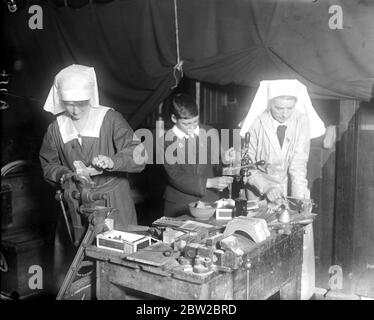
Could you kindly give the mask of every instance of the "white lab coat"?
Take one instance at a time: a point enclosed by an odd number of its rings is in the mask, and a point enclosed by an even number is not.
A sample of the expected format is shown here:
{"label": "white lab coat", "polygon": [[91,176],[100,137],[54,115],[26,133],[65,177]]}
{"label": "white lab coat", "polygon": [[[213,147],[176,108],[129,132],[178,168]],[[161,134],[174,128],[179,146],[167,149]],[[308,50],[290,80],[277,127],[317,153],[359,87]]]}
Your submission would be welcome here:
{"label": "white lab coat", "polygon": [[[249,155],[254,162],[265,160],[268,166],[268,173],[279,181],[284,189],[285,194],[300,198],[309,197],[308,182],[306,178],[310,146],[309,123],[307,116],[296,109],[290,119],[286,122],[287,128],[282,148],[279,143],[273,119],[268,111],[263,112],[253,123],[249,130],[250,135],[249,148]],[[288,175],[291,181],[291,191],[287,192]]]}
{"label": "white lab coat", "polygon": [[[249,130],[250,135],[249,148],[249,155],[254,162],[264,160],[268,165],[268,173],[279,181],[285,193],[294,197],[301,198],[309,198],[310,194],[306,177],[310,146],[310,138],[309,121],[306,115],[295,109],[293,114],[286,124],[287,128],[282,148],[277,137],[275,123],[267,109],[259,117],[255,119]],[[315,290],[315,264],[313,231],[312,224],[305,227],[302,272],[301,299],[309,299],[313,294]],[[290,179],[291,190],[287,190],[288,182],[288,176]]]}

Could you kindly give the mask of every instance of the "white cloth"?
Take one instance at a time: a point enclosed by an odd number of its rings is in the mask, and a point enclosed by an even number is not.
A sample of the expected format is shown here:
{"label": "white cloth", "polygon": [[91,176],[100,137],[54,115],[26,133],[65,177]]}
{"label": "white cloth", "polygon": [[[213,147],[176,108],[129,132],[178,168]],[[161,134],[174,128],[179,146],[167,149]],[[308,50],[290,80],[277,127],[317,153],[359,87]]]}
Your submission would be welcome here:
{"label": "white cloth", "polygon": [[91,108],[88,117],[87,123],[85,128],[81,132],[77,132],[73,123],[72,119],[68,116],[64,114],[57,116],[57,120],[61,136],[64,143],[66,143],[74,139],[78,139],[81,145],[81,137],[92,137],[99,138],[101,126],[104,118],[107,112],[111,108],[100,106],[95,108]]}
{"label": "white cloth", "polygon": [[53,114],[56,115],[65,111],[65,107],[63,106],[62,101],[78,101],[89,100],[91,108],[98,108],[99,106],[98,90],[96,76],[94,69],[95,68],[74,64],[63,69],[55,76],[54,81],[44,105],[44,110]]}
{"label": "white cloth", "polygon": [[[175,124],[172,128],[173,133],[180,139],[186,138],[187,139],[191,137],[191,136],[187,134],[176,126]],[[199,126],[198,126],[194,129],[193,134],[194,136],[198,136],[199,134]]]}
{"label": "white cloth", "polygon": [[337,132],[336,127],[335,125],[329,125],[326,129],[326,133],[323,142],[323,148],[328,149],[329,149],[333,148],[336,142],[336,136]]}
{"label": "white cloth", "polygon": [[301,83],[297,80],[287,79],[281,80],[273,80],[269,81],[267,80],[261,81],[259,87],[246,117],[242,123],[240,134],[243,138],[245,136],[255,119],[263,113],[268,107],[268,102],[272,99],[279,96],[293,96],[297,98],[295,109],[300,111],[302,113],[307,114],[310,125],[310,138],[315,138],[324,134],[326,130],[322,121],[314,109],[310,98],[308,94],[306,86]]}

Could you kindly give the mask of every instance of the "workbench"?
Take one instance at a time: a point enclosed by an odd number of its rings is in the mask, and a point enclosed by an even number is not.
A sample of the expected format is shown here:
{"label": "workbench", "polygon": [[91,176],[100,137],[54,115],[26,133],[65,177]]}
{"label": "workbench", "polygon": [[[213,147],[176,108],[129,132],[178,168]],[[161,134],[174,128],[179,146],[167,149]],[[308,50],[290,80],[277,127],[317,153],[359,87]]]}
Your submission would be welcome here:
{"label": "workbench", "polygon": [[303,252],[303,236],[304,228],[300,226],[294,226],[290,234],[278,234],[272,231],[270,237],[259,243],[254,244],[250,251],[246,254],[243,266],[239,269],[228,272],[216,271],[204,278],[198,278],[193,281],[189,281],[172,273],[124,259],[124,254],[118,253],[112,251],[91,246],[86,248],[86,255],[96,260],[96,299],[111,300],[117,300],[126,299],[129,292],[133,295],[138,292],[140,297],[149,297],[153,299],[200,300],[253,300],[268,299],[279,292],[281,299],[290,299],[295,300],[300,299],[301,283],[301,271]]}

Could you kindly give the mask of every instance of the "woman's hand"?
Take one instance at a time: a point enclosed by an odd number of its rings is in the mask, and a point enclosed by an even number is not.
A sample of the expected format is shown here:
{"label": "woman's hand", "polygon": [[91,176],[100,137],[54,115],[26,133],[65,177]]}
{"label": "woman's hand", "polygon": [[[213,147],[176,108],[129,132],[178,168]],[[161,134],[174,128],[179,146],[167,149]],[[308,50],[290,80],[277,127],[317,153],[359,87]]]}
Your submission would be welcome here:
{"label": "woman's hand", "polygon": [[73,177],[73,176],[77,174],[73,172],[69,172],[64,174],[63,174],[60,179],[59,182],[61,186],[69,179]]}
{"label": "woman's hand", "polygon": [[276,200],[281,199],[284,197],[283,193],[281,189],[277,187],[273,187],[268,190],[266,194],[267,199],[271,202],[276,202]]}
{"label": "woman's hand", "polygon": [[110,157],[102,155],[99,155],[93,159],[92,164],[94,166],[101,169],[111,169],[114,167],[114,163],[112,159]]}
{"label": "woman's hand", "polygon": [[221,191],[230,185],[233,181],[233,177],[227,176],[220,176],[222,177],[208,178],[207,181],[206,187],[208,188],[212,188],[217,189]]}
{"label": "woman's hand", "polygon": [[225,162],[230,164],[235,162],[238,159],[240,159],[240,152],[235,150],[233,147],[232,147],[227,150],[226,150],[224,154],[224,158]]}

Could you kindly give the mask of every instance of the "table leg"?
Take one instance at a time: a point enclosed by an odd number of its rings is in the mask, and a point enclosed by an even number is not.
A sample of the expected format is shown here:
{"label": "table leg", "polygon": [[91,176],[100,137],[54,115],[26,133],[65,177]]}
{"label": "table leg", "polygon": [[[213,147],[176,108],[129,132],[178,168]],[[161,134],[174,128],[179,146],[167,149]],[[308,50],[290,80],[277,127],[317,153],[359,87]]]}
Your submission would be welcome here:
{"label": "table leg", "polygon": [[112,283],[109,278],[110,270],[110,265],[105,262],[98,261],[97,264],[96,292],[98,300],[126,300],[126,294],[124,289]]}
{"label": "table leg", "polygon": [[101,263],[100,261],[96,261],[96,299],[101,300],[102,300],[101,293],[101,283],[100,279],[101,267]]}
{"label": "table leg", "polygon": [[283,300],[300,300],[301,296],[301,274],[297,273],[299,274],[294,275],[285,285],[284,284],[280,290],[280,299]]}

